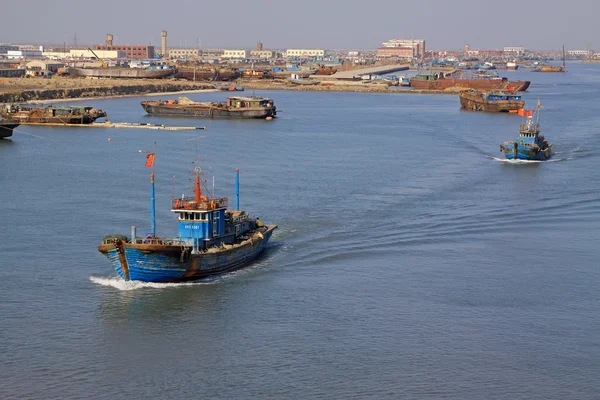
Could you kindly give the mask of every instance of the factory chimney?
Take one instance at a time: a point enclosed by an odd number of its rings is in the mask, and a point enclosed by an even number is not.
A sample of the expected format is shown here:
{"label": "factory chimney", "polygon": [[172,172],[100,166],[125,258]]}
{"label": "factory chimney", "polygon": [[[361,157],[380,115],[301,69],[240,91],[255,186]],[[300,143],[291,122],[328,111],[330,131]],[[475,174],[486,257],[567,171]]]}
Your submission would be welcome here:
{"label": "factory chimney", "polygon": [[257,49],[258,51],[262,51],[263,49],[263,43],[259,41],[258,43],[257,41]]}
{"label": "factory chimney", "polygon": [[109,50],[110,49],[111,49],[113,45],[113,35],[109,33],[109,34],[106,35],[106,44]]}
{"label": "factory chimney", "polygon": [[162,32],[161,30],[162,49],[162,55],[165,59],[168,56],[167,51],[167,31],[163,30]]}
{"label": "factory chimney", "polygon": [[467,43],[465,46],[465,53],[468,54],[469,50],[469,46]]}

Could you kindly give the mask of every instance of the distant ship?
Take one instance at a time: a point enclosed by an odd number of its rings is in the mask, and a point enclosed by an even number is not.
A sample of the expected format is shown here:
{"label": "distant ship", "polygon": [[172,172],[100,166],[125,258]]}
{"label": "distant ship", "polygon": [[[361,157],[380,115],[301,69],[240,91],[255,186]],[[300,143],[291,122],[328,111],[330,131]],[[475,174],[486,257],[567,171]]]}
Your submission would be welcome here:
{"label": "distant ship", "polygon": [[505,155],[506,159],[537,160],[541,161],[546,160],[551,157],[552,151],[552,144],[548,143],[544,136],[540,134],[539,113],[541,107],[538,101],[538,105],[535,109],[524,112],[525,122],[520,125],[519,134],[519,138],[515,141],[508,141],[500,145],[500,149]]}
{"label": "distant ship", "polygon": [[525,103],[521,95],[517,92],[503,91],[479,91],[471,89],[472,90],[461,91],[459,94],[460,103],[462,109],[477,111],[492,112],[503,112],[516,113],[524,107]]}
{"label": "distant ship", "polygon": [[[98,250],[108,258],[119,276],[124,279],[148,282],[175,282],[195,280],[239,269],[245,266],[262,252],[277,226],[265,224],[258,218],[251,218],[247,212],[239,210],[239,170],[236,179],[236,210],[228,210],[228,198],[203,194],[201,171],[198,166],[194,172],[195,182],[195,194],[172,200],[171,211],[177,215],[179,236],[175,238],[162,238],[156,235],[154,217],[154,173],[150,174],[151,190],[151,202],[152,232],[144,237],[138,237],[134,226],[130,238],[117,234],[105,236]],[[153,163],[154,152],[150,155]]]}
{"label": "distant ship", "polygon": [[71,125],[90,124],[99,118],[106,118],[107,114],[102,110],[87,106],[88,107],[67,106],[57,107],[51,106],[43,107],[32,105],[12,105],[8,104],[1,109],[1,116],[5,119],[17,121],[21,124],[60,124]]}
{"label": "distant ship", "polygon": [[181,97],[177,100],[157,101],[144,101],[140,103],[148,114],[170,116],[181,116],[201,118],[223,118],[256,119],[267,118],[276,116],[276,107],[271,99],[253,96],[245,97],[229,97],[225,103],[219,102],[195,102],[185,97]]}

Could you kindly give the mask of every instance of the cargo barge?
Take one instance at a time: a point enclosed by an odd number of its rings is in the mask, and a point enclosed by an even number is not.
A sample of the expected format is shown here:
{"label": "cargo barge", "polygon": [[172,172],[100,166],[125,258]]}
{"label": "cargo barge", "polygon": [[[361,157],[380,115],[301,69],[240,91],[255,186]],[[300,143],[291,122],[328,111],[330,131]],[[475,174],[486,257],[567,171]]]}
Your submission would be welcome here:
{"label": "cargo barge", "polygon": [[521,91],[526,91],[532,82],[528,81],[510,81],[506,78],[496,79],[474,79],[452,78],[446,78],[441,74],[421,74],[413,76],[410,81],[411,86],[416,89],[435,90],[444,90],[450,88],[458,88],[484,90],[498,90]]}
{"label": "cargo barge", "polygon": [[226,102],[195,102],[185,97],[181,97],[177,100],[157,101],[142,101],[141,105],[147,113],[153,115],[193,117],[200,118],[221,118],[256,119],[267,118],[276,116],[276,107],[272,99],[254,96],[244,97],[236,97],[229,97]]}
{"label": "cargo barge", "polygon": [[90,124],[100,118],[106,118],[107,114],[103,110],[88,106],[84,107],[69,106],[57,107],[51,106],[43,107],[24,105],[9,105],[2,108],[0,115],[5,119],[15,121],[21,124],[50,124],[75,125]]}

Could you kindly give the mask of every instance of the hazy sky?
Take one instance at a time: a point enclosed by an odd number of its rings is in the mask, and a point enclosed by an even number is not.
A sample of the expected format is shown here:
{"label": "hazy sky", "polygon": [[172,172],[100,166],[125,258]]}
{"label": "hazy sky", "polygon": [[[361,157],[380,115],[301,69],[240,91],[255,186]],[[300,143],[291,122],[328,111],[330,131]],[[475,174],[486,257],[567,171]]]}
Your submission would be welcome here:
{"label": "hazy sky", "polygon": [[75,32],[79,45],[104,43],[106,33],[113,33],[115,44],[150,44],[160,47],[160,30],[168,30],[168,47],[195,46],[198,39],[201,47],[254,48],[258,40],[262,41],[265,48],[376,48],[384,41],[393,38],[424,38],[428,49],[459,49],[468,43],[473,49],[482,48],[499,49],[505,46],[523,46],[535,50],[559,50],[563,44],[568,49],[585,49],[587,43],[600,50],[600,0],[451,0],[447,1],[431,0],[346,0],[193,0],[94,0],[90,1],[72,0],[0,0],[0,42],[72,44]]}

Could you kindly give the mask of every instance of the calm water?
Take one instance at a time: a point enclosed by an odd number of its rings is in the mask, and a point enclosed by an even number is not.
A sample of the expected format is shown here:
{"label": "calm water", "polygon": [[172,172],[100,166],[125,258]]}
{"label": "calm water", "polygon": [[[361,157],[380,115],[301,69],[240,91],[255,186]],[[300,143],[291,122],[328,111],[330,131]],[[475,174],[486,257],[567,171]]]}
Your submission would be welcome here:
{"label": "calm water", "polygon": [[[499,143],[516,138],[520,118],[514,115],[492,115],[460,111],[456,96],[289,92],[256,92],[273,97],[283,113],[274,121],[211,121],[146,117],[136,98],[85,101],[108,112],[111,120],[207,126],[207,131],[170,131],[29,127],[0,143],[0,276],[0,399],[336,398],[353,399],[600,399],[599,289],[600,171],[600,65],[571,64],[567,74],[539,74],[507,71],[502,75],[534,81],[525,99],[531,108],[540,97],[543,105],[542,128],[556,152],[551,162],[513,164],[500,160]],[[235,167],[241,168],[241,207],[279,226],[265,255],[247,269],[205,282],[190,284],[128,284],[116,278],[108,262],[95,248],[106,233],[129,233],[131,224],[141,233],[149,231],[149,184],[144,152],[156,142],[157,228],[161,235],[176,235],[176,222],[168,209],[171,196],[187,192],[197,146],[206,170],[214,171],[217,195],[234,196]],[[188,94],[191,99],[223,100],[224,93]]]}

